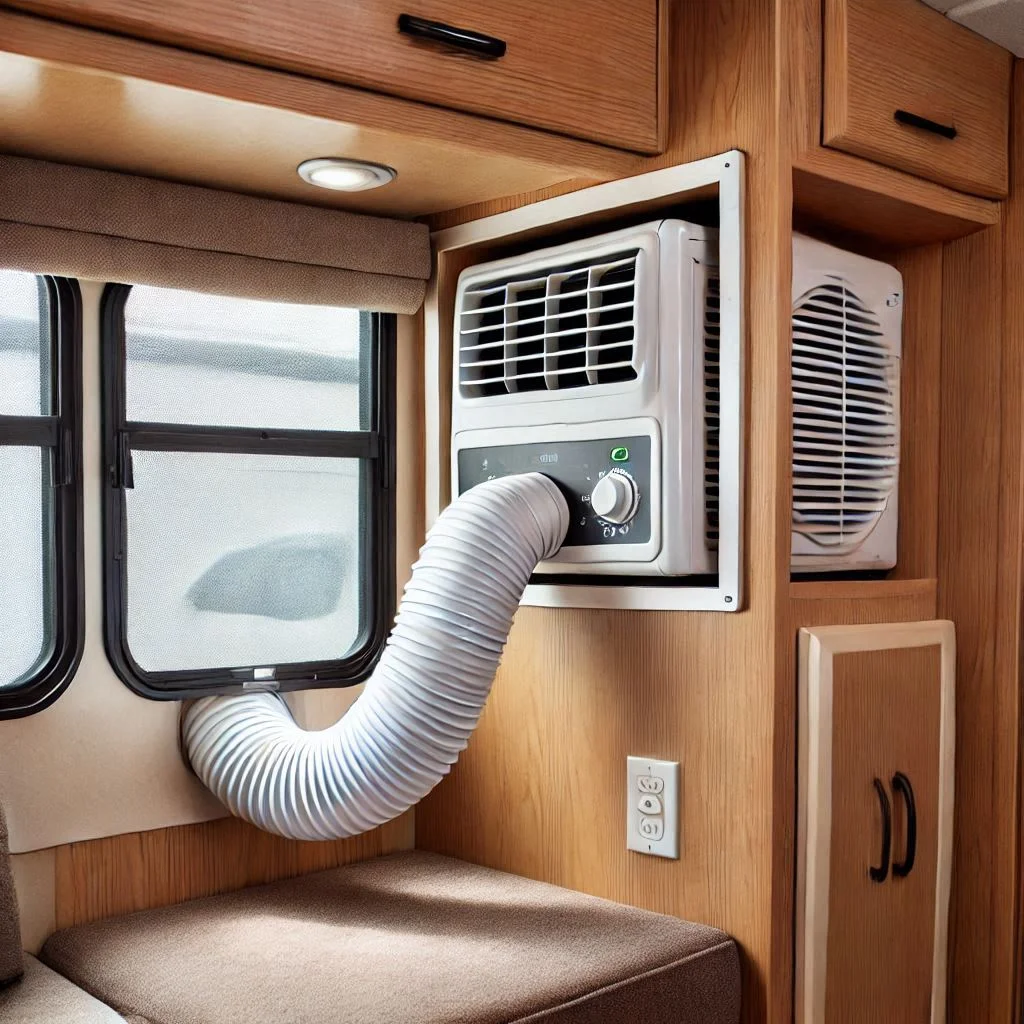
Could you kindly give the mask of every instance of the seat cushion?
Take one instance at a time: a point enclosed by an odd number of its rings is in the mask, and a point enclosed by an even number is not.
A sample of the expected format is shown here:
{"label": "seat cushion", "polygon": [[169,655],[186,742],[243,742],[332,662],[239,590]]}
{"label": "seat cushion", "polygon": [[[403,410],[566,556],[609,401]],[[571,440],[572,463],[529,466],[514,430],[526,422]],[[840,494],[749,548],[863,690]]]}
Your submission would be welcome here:
{"label": "seat cushion", "polygon": [[739,968],[736,945],[722,932],[432,854],[411,851],[256,888],[66,930],[51,937],[42,954],[46,962],[126,1015],[157,1024],[376,1024],[493,1024],[522,1021],[568,1024],[637,1020],[649,1024],[733,1024],[739,1017]]}
{"label": "seat cushion", "polygon": [[110,1008],[47,967],[34,958],[26,955],[24,961],[24,974],[20,980],[0,990],[0,1020],[5,1024],[100,1024],[125,1024],[124,1020]]}

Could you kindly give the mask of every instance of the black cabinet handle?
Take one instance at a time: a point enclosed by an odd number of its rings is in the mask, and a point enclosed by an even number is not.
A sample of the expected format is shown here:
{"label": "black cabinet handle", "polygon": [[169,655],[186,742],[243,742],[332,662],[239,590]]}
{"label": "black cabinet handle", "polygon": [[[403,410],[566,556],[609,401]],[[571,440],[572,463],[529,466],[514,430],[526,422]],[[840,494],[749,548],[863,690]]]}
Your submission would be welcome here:
{"label": "black cabinet handle", "polygon": [[484,34],[403,13],[398,17],[398,28],[399,32],[416,38],[439,43],[457,48],[473,55],[490,59],[499,59],[506,55],[507,46],[504,40]]}
{"label": "black cabinet handle", "polygon": [[869,866],[869,875],[872,881],[879,883],[884,882],[888,876],[890,863],[892,830],[891,819],[891,805],[883,783],[878,778],[874,778],[873,784],[878,797],[881,809],[883,826],[881,863],[879,867]]}
{"label": "black cabinet handle", "polygon": [[933,133],[949,140],[957,138],[957,129],[951,125],[946,125],[899,108],[894,114],[894,119],[899,123]]}
{"label": "black cabinet handle", "polygon": [[894,877],[903,878],[910,874],[914,866],[916,856],[917,834],[917,820],[915,799],[912,785],[908,777],[903,772],[897,772],[892,779],[892,787],[894,792],[902,796],[906,805],[907,815],[907,825],[906,850],[904,859],[893,864],[892,869]]}

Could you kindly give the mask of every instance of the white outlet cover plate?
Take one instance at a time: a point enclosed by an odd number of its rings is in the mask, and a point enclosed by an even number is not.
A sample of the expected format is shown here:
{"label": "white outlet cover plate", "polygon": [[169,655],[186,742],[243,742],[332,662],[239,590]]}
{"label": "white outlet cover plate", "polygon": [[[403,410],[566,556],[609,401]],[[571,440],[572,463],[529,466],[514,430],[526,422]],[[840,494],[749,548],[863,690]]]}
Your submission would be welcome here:
{"label": "white outlet cover plate", "polygon": [[680,767],[679,762],[629,756],[627,760],[627,849],[640,853],[678,860],[680,837],[679,819]]}

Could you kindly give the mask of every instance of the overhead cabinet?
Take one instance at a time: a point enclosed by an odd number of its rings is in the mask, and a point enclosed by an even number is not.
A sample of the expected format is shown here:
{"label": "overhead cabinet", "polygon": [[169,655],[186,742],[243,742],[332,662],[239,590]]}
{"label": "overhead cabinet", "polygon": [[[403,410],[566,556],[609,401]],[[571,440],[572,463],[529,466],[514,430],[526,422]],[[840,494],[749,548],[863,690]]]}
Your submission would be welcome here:
{"label": "overhead cabinet", "polygon": [[16,0],[12,6],[50,17],[221,56],[300,73],[646,153],[662,150],[666,115],[659,102],[659,0],[591,0],[584,4],[561,4],[543,0],[509,0],[481,5],[470,0],[300,0],[174,0]]}
{"label": "overhead cabinet", "polygon": [[946,18],[917,0],[824,0],[824,66],[823,144],[962,191],[990,198],[1003,198],[1008,193],[1008,128],[1012,57],[1007,51]]}
{"label": "overhead cabinet", "polygon": [[872,1024],[888,1021],[940,1024],[945,1018],[948,908],[952,851],[954,749],[954,638],[952,622],[927,622],[871,626],[838,626],[801,630],[800,641],[797,956],[796,1021],[800,1024]]}

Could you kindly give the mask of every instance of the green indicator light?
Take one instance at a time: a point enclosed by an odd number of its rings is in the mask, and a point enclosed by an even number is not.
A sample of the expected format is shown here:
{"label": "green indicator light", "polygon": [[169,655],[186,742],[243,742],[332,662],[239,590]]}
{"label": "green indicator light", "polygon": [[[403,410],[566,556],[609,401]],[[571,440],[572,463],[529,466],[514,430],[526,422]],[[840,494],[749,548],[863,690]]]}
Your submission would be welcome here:
{"label": "green indicator light", "polygon": [[612,461],[617,462],[623,462],[629,460],[629,451],[627,447],[623,446],[619,446],[612,449],[610,455]]}

